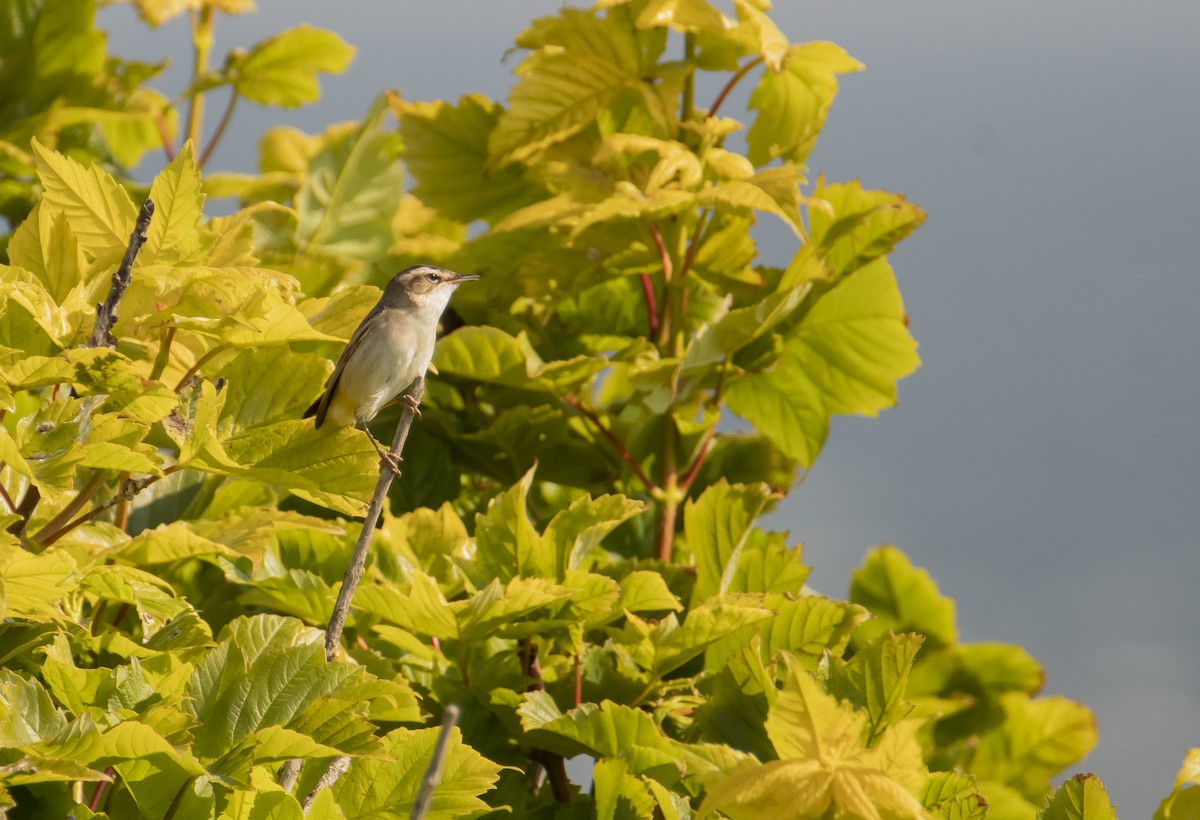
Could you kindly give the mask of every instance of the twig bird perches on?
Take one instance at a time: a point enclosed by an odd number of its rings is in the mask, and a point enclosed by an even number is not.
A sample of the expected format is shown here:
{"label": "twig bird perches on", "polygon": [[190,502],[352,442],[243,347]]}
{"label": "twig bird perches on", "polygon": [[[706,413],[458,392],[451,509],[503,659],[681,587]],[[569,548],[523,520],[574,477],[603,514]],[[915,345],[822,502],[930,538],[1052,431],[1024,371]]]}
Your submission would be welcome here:
{"label": "twig bird perches on", "polygon": [[139,252],[147,239],[147,233],[155,208],[153,201],[146,198],[140,209],[123,258],[116,272],[112,275],[110,291],[104,302],[96,306],[96,320],[88,346],[96,348],[101,347],[117,348],[117,341],[112,335],[111,330],[117,319],[116,309],[131,281],[132,275],[132,267]]}
{"label": "twig bird perches on", "polygon": [[[479,279],[475,274],[459,274],[433,265],[417,265],[401,271],[389,281],[380,300],[367,315],[351,337],[326,384],[324,394],[305,412],[305,417],[315,416],[318,429],[328,420],[337,426],[354,425],[364,430],[383,460],[399,475],[396,459],[372,435],[367,425],[384,406],[395,399],[425,373],[432,359],[439,320],[458,284]],[[419,410],[406,394],[403,399],[419,416]]]}

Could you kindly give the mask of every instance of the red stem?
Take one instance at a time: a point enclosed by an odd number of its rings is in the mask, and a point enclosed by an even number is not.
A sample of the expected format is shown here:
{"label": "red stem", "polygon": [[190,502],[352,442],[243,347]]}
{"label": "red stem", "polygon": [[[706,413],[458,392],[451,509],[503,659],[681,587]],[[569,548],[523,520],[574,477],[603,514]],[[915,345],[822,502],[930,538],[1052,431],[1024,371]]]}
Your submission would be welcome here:
{"label": "red stem", "polygon": [[763,56],[758,56],[739,69],[730,79],[721,90],[710,108],[706,118],[710,118],[715,117],[720,107],[733,89],[748,72],[763,61]]}
{"label": "red stem", "polygon": [[160,136],[162,142],[164,153],[168,162],[172,161],[175,157],[175,150],[173,146],[171,137],[167,130],[166,122],[161,113],[157,113],[154,118],[155,124]]}
{"label": "red stem", "polygon": [[702,466],[710,450],[716,429],[716,423],[713,423],[706,432],[705,437],[695,457],[680,481],[680,490],[686,494],[691,485]]}
{"label": "red stem", "polygon": [[640,277],[648,313],[648,321],[649,335],[652,339],[657,336],[659,323],[657,307],[653,284],[649,274],[642,273]]}
{"label": "red stem", "polygon": [[[100,803],[100,800],[106,788],[109,784],[109,781],[99,781],[96,785],[88,804],[89,810],[95,812]],[[111,777],[115,771],[112,766],[105,767],[104,774]]]}
{"label": "red stem", "polygon": [[[0,482],[0,493],[11,512],[16,513],[17,511],[17,506],[5,487]],[[0,471],[2,471],[5,465],[0,462]]]}
{"label": "red stem", "polygon": [[565,394],[564,399],[593,424],[616,451],[621,458],[627,463],[648,490],[653,493],[658,491],[658,487],[645,473],[637,462],[620,441],[601,421],[596,414],[586,407],[578,398],[571,394]]}

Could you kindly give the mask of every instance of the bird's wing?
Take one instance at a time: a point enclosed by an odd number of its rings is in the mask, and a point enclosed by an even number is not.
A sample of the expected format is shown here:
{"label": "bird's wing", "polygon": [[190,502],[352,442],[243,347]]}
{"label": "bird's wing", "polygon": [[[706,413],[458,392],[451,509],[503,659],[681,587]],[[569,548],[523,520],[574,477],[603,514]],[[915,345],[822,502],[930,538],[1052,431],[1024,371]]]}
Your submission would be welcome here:
{"label": "bird's wing", "polygon": [[349,340],[326,384],[325,391],[314,406],[314,413],[306,414],[306,417],[315,413],[316,419],[316,426],[318,430],[322,425],[337,385],[346,365],[355,351],[376,326],[374,320],[383,310],[382,304],[377,304],[365,317]]}

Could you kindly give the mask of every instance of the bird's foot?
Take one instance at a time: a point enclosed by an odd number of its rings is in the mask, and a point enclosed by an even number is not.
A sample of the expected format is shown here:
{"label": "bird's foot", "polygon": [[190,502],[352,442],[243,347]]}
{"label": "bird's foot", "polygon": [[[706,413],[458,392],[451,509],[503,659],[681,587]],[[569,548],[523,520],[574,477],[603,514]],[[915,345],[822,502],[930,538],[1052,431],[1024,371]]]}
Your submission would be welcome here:
{"label": "bird's foot", "polygon": [[401,400],[404,404],[417,418],[421,418],[421,412],[419,402],[410,395],[405,393],[401,398]]}
{"label": "bird's foot", "polygon": [[396,477],[400,477],[401,473],[399,465],[403,460],[399,454],[392,453],[379,442],[368,429],[364,427],[364,429],[380,457],[382,462],[389,467]]}
{"label": "bird's foot", "polygon": [[382,460],[391,470],[396,477],[402,476],[399,464],[403,459],[398,455],[393,454],[387,451],[381,451],[380,455]]}

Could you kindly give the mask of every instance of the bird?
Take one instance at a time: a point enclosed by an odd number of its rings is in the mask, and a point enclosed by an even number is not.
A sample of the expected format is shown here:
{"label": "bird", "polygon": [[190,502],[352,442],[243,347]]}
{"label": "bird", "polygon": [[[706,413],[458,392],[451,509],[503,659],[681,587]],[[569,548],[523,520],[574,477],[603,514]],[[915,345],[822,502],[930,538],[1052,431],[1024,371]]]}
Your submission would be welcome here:
{"label": "bird", "polygon": [[393,276],[387,284],[379,301],[364,318],[349,340],[325,386],[322,394],[306,411],[305,418],[314,417],[318,430],[327,422],[340,426],[354,425],[364,431],[383,460],[399,476],[395,457],[374,438],[367,425],[381,409],[403,393],[402,400],[419,416],[418,404],[406,392],[430,367],[436,340],[438,323],[452,295],[460,284],[479,279],[477,274],[461,274],[433,265],[423,264],[409,267]]}

